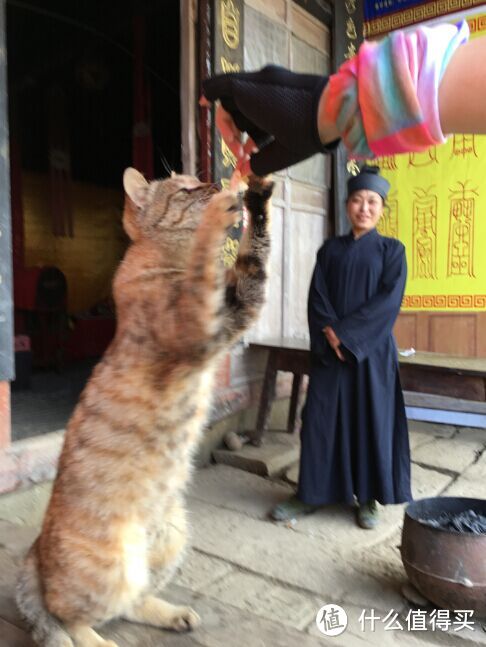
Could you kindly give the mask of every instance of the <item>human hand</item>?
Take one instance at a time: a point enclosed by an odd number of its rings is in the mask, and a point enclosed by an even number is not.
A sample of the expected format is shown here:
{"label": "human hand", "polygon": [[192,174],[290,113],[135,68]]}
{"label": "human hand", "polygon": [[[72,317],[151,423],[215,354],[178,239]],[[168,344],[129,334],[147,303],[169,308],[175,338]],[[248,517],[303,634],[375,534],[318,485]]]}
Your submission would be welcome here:
{"label": "human hand", "polygon": [[345,361],[345,357],[339,347],[341,343],[331,326],[326,326],[323,330],[324,333],[328,342],[331,347],[335,352],[337,356],[341,361]]}
{"label": "human hand", "polygon": [[[225,142],[237,157],[237,168],[243,176],[252,173],[260,177],[300,162],[318,152],[327,152],[337,147],[337,141],[323,145],[319,135],[317,119],[320,98],[327,81],[326,77],[308,74],[298,74],[277,66],[270,65],[257,72],[246,72],[218,75],[204,81],[202,105],[207,105],[207,101],[220,101],[216,114],[216,124]],[[250,139],[242,143],[242,132],[248,133]]]}

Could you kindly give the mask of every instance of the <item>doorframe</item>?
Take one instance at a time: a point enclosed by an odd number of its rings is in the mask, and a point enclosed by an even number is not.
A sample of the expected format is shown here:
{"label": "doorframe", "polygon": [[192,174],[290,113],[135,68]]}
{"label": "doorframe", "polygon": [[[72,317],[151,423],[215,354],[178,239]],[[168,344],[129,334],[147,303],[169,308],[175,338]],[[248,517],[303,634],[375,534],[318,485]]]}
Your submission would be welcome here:
{"label": "doorframe", "polygon": [[13,346],[14,342],[13,325],[13,296],[12,283],[13,279],[12,260],[11,206],[10,195],[10,172],[7,73],[6,15],[6,0],[0,0],[0,189],[0,331],[0,380],[12,380],[14,376],[14,357]]}
{"label": "doorframe", "polygon": [[195,175],[197,166],[197,138],[196,134],[197,102],[196,90],[197,86],[197,68],[196,45],[198,6],[197,0],[180,0],[180,95],[181,117],[181,141],[183,174]]}

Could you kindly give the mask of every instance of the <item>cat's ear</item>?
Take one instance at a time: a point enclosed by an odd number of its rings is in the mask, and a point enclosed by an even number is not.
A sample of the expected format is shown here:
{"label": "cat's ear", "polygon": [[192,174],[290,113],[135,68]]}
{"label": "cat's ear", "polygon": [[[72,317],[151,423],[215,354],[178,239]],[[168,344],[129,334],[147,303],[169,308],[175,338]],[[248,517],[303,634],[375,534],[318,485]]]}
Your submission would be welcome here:
{"label": "cat's ear", "polygon": [[133,168],[127,168],[124,173],[123,178],[124,189],[129,199],[125,199],[125,205],[123,217],[123,225],[126,232],[132,241],[138,241],[141,237],[140,219],[142,215],[140,210],[144,208],[147,202],[148,189],[149,185],[143,175]]}
{"label": "cat's ear", "polygon": [[135,205],[139,208],[144,208],[146,204],[149,184],[142,174],[134,168],[129,167],[124,171],[123,180],[124,189],[126,193]]}

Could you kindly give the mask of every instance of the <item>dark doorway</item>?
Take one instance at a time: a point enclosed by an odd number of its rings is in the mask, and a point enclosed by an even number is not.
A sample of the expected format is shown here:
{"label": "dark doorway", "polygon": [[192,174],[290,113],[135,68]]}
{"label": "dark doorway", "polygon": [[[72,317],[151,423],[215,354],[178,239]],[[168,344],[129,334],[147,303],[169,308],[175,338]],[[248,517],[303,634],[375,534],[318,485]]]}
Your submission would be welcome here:
{"label": "dark doorway", "polygon": [[7,0],[7,47],[11,156],[17,380],[12,389],[12,434],[13,440],[63,428],[92,368],[114,334],[115,318],[110,286],[113,273],[128,243],[121,226],[123,203],[122,175],[125,167],[135,165],[148,176],[163,177],[172,170],[181,171],[181,136],[179,86],[180,17],[178,0],[75,0]]}

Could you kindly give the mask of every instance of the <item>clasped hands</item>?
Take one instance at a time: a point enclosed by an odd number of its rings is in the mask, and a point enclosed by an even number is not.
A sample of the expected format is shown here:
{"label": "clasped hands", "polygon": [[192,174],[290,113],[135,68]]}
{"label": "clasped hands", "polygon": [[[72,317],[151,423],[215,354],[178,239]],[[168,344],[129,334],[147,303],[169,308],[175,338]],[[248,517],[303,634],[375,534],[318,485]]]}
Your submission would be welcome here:
{"label": "clasped hands", "polygon": [[340,344],[341,344],[340,340],[337,336],[331,326],[327,326],[322,330],[329,344],[336,354],[339,359],[344,362],[345,358],[340,348]]}

